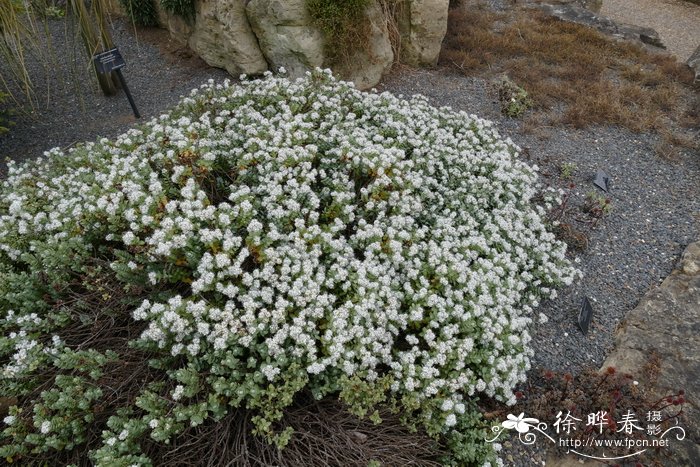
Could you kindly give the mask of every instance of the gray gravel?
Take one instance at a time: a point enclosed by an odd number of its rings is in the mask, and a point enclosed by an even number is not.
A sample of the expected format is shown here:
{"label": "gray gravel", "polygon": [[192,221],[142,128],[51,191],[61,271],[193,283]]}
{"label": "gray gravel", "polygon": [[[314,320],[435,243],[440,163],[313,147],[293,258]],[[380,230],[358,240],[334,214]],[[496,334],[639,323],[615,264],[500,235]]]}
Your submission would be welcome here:
{"label": "gray gravel", "polygon": [[[33,77],[37,104],[31,113],[18,113],[10,132],[0,136],[0,159],[22,160],[39,156],[44,151],[57,146],[64,147],[78,142],[116,136],[137,123],[124,93],[120,90],[115,96],[105,97],[100,90],[96,79],[88,69],[89,65],[82,44],[72,31],[66,28],[65,20],[50,20],[48,25],[55,63],[48,70],[31,56],[28,62],[29,75]],[[224,71],[209,67],[202,61],[170,42],[167,31],[155,29],[141,29],[135,34],[133,27],[121,18],[113,22],[113,38],[126,62],[123,73],[142,117],[141,121],[147,121],[177,103],[181,97],[210,78],[221,80],[229,75]],[[4,65],[0,63],[0,73],[6,76]]]}
{"label": "gray gravel", "polygon": [[[495,121],[502,134],[510,137],[524,149],[523,155],[541,167],[543,182],[557,187],[569,182],[560,180],[560,163],[576,163],[574,204],[581,202],[588,191],[597,190],[591,183],[596,170],[605,170],[612,178],[611,196],[613,211],[593,229],[588,249],[580,254],[583,279],[561,292],[560,297],[539,307],[551,320],[534,328],[535,367],[575,372],[586,365],[600,366],[613,344],[613,332],[628,311],[632,309],[643,295],[671,272],[685,246],[696,239],[700,230],[700,153],[685,153],[675,162],[664,161],[655,154],[656,137],[648,134],[634,134],[618,128],[604,127],[580,131],[549,127],[547,139],[520,133],[521,121],[502,118],[496,96],[484,80],[464,77],[448,70],[416,70],[397,68],[378,89],[405,95],[422,93],[436,106],[450,106]],[[135,122],[125,96],[103,97],[95,83],[76,71],[79,63],[69,57],[80,55],[63,48],[62,66],[49,81],[52,94],[50,104],[43,104],[32,116],[19,118],[9,134],[0,137],[0,155],[18,160],[34,158],[49,148],[121,133]],[[220,80],[227,76],[225,72],[207,67],[197,59],[182,58],[142,40],[137,46],[127,24],[117,21],[113,35],[127,62],[125,73],[144,120],[161,113],[177,102],[180,97],[210,78]],[[590,297],[595,312],[589,336],[583,336],[575,322],[582,296]],[[515,465],[531,465],[542,462],[541,452],[525,451],[517,444],[503,454]],[[148,37],[167,45],[167,34],[151,32]],[[55,38],[62,37],[61,22],[53,22],[51,28]],[[37,86],[41,99],[45,98],[45,87]]]}

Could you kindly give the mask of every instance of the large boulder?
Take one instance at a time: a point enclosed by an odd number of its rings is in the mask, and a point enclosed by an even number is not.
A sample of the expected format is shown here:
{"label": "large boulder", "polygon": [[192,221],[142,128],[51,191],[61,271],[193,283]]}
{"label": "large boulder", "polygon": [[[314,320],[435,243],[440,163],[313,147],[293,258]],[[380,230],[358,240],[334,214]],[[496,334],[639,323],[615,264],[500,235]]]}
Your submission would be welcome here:
{"label": "large boulder", "polygon": [[323,36],[320,30],[311,24],[311,18],[306,7],[306,0],[251,0],[247,2],[246,13],[263,54],[272,69],[285,68],[290,77],[294,78],[302,76],[307,70],[324,66],[324,43]]}
{"label": "large boulder", "polygon": [[193,31],[193,24],[177,15],[172,14],[164,9],[159,1],[154,2],[158,18],[158,22],[161,27],[169,31],[171,39],[180,46],[187,46],[190,37]]}
{"label": "large boulder", "polygon": [[359,48],[351,52],[349,56],[340,63],[331,65],[325,52],[326,45],[322,32],[314,25],[306,5],[306,0],[252,0],[247,3],[246,12],[261,49],[272,69],[284,68],[292,79],[300,77],[313,68],[333,66],[335,72],[344,79],[351,81],[360,89],[365,89],[375,86],[392,65],[394,57],[384,14],[378,0],[371,1],[365,13],[365,18],[369,22],[367,48]]}
{"label": "large boulder", "polygon": [[[242,73],[249,74],[260,74],[269,68],[248,21],[245,10],[245,0],[228,0],[206,1],[198,0],[195,5],[196,11],[196,21],[187,42],[196,53],[210,65],[225,69],[234,76]],[[173,25],[168,24],[173,35]]]}
{"label": "large boulder", "polygon": [[359,48],[351,53],[346,61],[333,67],[342,79],[352,81],[358,89],[367,89],[376,85],[384,74],[388,72],[394,62],[394,55],[385,16],[379,1],[375,0],[368,5],[365,14],[365,20],[369,21],[369,38],[366,49]]}
{"label": "large boulder", "polygon": [[[354,83],[359,89],[367,89],[376,85],[393,64],[394,56],[386,17],[379,0],[371,0],[364,13],[368,25],[366,45],[349,51],[340,63],[330,63],[323,33],[314,25],[305,0],[196,0],[196,19],[193,24],[159,9],[160,23],[169,29],[174,41],[188,46],[211,66],[223,68],[233,75],[262,73],[269,68],[273,70],[285,69],[289,77],[297,79],[313,68],[332,67],[339,76]],[[422,0],[414,2],[413,13],[408,19],[406,49],[414,64],[435,64],[446,28],[448,0]],[[438,7],[444,7],[444,14],[430,15],[427,10]],[[440,17],[444,24],[439,28]]]}
{"label": "large boulder", "polygon": [[621,371],[639,375],[649,356],[655,353],[659,358],[659,372],[653,392],[659,397],[674,393],[680,389],[685,389],[686,402],[682,424],[687,437],[683,442],[673,440],[667,452],[674,460],[667,465],[700,465],[700,340],[697,335],[700,331],[700,241],[689,245],[683,255],[679,267],[657,288],[648,293],[633,310],[629,312],[616,335],[616,346],[602,367],[615,366]]}
{"label": "large boulder", "polygon": [[401,37],[401,62],[416,66],[433,66],[437,64],[442,42],[447,30],[449,0],[408,0],[399,12],[399,29]]}

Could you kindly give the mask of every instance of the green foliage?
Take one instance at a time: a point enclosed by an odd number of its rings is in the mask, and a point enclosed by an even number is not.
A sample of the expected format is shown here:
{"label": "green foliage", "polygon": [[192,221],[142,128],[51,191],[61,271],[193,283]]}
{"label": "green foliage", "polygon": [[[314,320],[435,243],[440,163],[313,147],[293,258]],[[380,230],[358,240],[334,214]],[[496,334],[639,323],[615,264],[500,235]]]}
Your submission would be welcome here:
{"label": "green foliage", "polygon": [[87,428],[94,420],[93,411],[96,403],[103,395],[103,391],[86,379],[78,376],[57,375],[51,388],[41,392],[39,399],[34,404],[32,417],[22,417],[15,406],[11,411],[12,421],[2,433],[3,437],[13,440],[0,448],[0,457],[6,458],[30,452],[35,453],[62,450],[69,450],[86,441]]}
{"label": "green foliage", "polygon": [[531,108],[534,104],[528,93],[522,88],[516,84],[507,77],[503,77],[498,84],[498,95],[501,106],[501,112],[505,115],[512,118],[516,118],[520,116],[527,110]]}
{"label": "green foliage", "polygon": [[[381,424],[380,409],[389,408],[408,427],[442,440],[455,450],[455,466],[492,459],[492,446],[486,445],[473,399],[482,393],[513,402],[512,385],[524,379],[529,356],[526,309],[560,283],[570,283],[577,275],[565,258],[565,245],[555,242],[538,220],[536,228],[517,218],[540,219],[544,211],[531,204],[536,174],[514,156],[516,147],[501,140],[489,122],[431,107],[423,97],[406,102],[387,94],[364,94],[318,69],[305,80],[291,82],[285,78],[205,85],[163,116],[116,138],[47,153],[43,160],[8,166],[8,176],[0,186],[0,392],[14,400],[0,438],[0,455],[31,466],[61,459],[62,465],[90,460],[97,466],[150,465],[166,447],[233,427],[216,425],[241,411],[248,417],[240,429],[281,448],[289,444],[292,433],[284,414],[307,392],[317,399],[338,397],[352,413]],[[507,227],[538,247],[508,258],[504,249],[520,239],[482,231],[474,219]],[[486,271],[496,268],[504,275],[529,276],[517,287]],[[461,238],[449,213],[459,222],[473,222],[470,238]],[[494,321],[472,311],[486,302]],[[436,234],[451,257],[436,256]],[[506,293],[508,305],[494,301]]]}
{"label": "green foliage", "polygon": [[65,17],[67,2],[54,0],[31,0],[31,6],[32,12],[45,18],[50,19],[60,19]]}
{"label": "green foliage", "polygon": [[194,0],[160,0],[161,6],[168,12],[181,17],[189,21],[194,20],[196,14],[195,9]]}
{"label": "green foliage", "polygon": [[340,399],[347,404],[350,412],[359,417],[366,417],[368,413],[377,406],[386,401],[386,393],[389,389],[392,382],[392,378],[388,377],[381,378],[381,380],[369,383],[356,376],[350,378],[344,375],[340,379],[340,387],[342,388],[340,394]]}
{"label": "green foliage", "polygon": [[573,177],[573,173],[576,171],[577,167],[576,163],[566,162],[561,165],[561,177],[564,179],[569,179]]}
{"label": "green foliage", "polygon": [[158,22],[157,11],[155,7],[154,0],[120,0],[121,5],[129,18],[136,24],[142,26],[158,26]]}
{"label": "green foliage", "polygon": [[485,443],[484,440],[491,437],[489,428],[483,419],[481,413],[475,403],[470,402],[466,409],[464,414],[457,418],[457,425],[443,438],[450,454],[441,461],[447,466],[498,465],[496,453],[493,444]]}
{"label": "green foliage", "polygon": [[612,209],[611,199],[596,191],[592,190],[587,193],[582,210],[595,218],[600,218],[610,213]]}
{"label": "green foliage", "polygon": [[47,6],[44,11],[44,15],[48,18],[59,19],[65,17],[65,9],[57,6]]}
{"label": "green foliage", "polygon": [[366,48],[368,43],[368,21],[364,13],[370,2],[369,0],[307,0],[307,6],[314,24],[322,31],[325,41],[325,49],[331,63],[337,63],[347,60],[350,52],[358,48]]}

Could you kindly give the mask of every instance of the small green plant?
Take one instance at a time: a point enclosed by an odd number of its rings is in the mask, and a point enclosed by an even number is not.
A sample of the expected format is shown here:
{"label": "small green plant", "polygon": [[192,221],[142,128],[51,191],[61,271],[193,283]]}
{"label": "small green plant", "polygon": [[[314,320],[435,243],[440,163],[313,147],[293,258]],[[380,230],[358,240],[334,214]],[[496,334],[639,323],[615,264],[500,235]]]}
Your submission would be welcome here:
{"label": "small green plant", "polygon": [[573,177],[573,173],[576,171],[577,167],[576,163],[566,162],[561,165],[561,177],[564,179],[570,179]]}
{"label": "small green plant", "polygon": [[501,104],[501,112],[505,115],[512,118],[516,118],[520,116],[527,110],[533,106],[533,102],[528,93],[523,88],[519,86],[507,77],[503,77],[498,84],[498,97]]}
{"label": "small green plant", "polygon": [[571,214],[574,208],[571,205],[574,192],[575,184],[571,182],[564,188],[559,191],[559,196],[549,202],[548,209],[548,219],[553,231],[559,239],[565,242],[571,250],[580,251],[587,249],[588,245],[588,234],[573,224],[573,220]]}
{"label": "small green plant", "polygon": [[586,198],[582,207],[582,210],[593,217],[596,223],[601,218],[610,213],[612,209],[611,199],[595,191],[591,191],[587,193]]}
{"label": "small green plant", "polygon": [[194,20],[196,14],[194,2],[193,0],[160,0],[161,6],[168,12],[181,17],[186,20],[190,21]]}
{"label": "small green plant", "polygon": [[128,17],[132,20],[134,24],[142,26],[158,26],[158,21],[157,12],[155,7],[154,0],[120,0],[120,4],[121,4]]}
{"label": "small green plant", "polygon": [[55,19],[60,19],[65,17],[65,9],[59,6],[55,5],[50,5],[45,8],[43,13],[46,18]]}

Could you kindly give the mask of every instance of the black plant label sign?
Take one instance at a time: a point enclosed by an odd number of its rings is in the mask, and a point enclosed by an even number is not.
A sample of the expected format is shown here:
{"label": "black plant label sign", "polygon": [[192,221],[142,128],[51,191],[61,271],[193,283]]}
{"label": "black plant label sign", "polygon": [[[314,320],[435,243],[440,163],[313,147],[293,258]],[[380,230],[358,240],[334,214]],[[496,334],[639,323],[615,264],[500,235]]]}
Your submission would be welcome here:
{"label": "black plant label sign", "polygon": [[584,335],[586,335],[589,329],[590,324],[592,319],[593,311],[592,307],[587,297],[584,297],[582,301],[581,307],[578,318],[578,323],[580,328]]}
{"label": "black plant label sign", "polygon": [[117,47],[94,55],[94,62],[97,72],[102,74],[106,74],[119,69],[125,66],[125,62]]}
{"label": "black plant label sign", "polygon": [[595,178],[593,183],[604,191],[608,193],[610,186],[610,178],[606,173],[602,171],[598,171]]}

